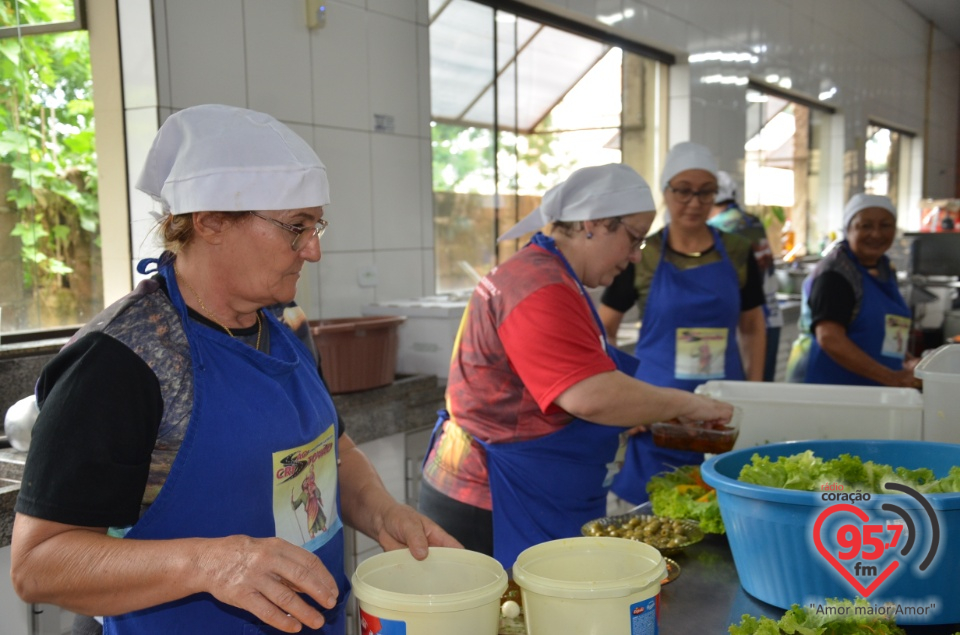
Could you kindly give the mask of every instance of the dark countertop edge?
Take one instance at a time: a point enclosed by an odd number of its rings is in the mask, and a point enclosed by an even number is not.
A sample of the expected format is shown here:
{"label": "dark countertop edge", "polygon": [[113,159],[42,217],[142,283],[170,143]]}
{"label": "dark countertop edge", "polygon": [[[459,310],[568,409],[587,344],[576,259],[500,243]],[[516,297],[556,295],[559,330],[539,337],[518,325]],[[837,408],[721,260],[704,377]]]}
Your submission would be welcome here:
{"label": "dark countertop edge", "polygon": [[[38,341],[0,345],[0,360],[35,356],[42,355],[55,354],[69,341],[68,337]],[[0,334],[0,343],[4,337]]]}

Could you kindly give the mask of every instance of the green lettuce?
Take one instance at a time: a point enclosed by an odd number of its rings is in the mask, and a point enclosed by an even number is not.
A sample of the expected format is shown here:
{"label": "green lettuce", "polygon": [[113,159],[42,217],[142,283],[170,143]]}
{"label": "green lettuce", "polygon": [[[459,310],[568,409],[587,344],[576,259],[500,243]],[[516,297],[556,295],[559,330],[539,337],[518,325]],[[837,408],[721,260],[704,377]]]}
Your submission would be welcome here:
{"label": "green lettuce", "polygon": [[906,631],[896,625],[894,619],[883,614],[857,613],[855,607],[870,608],[870,603],[866,599],[842,600],[834,598],[826,600],[823,606],[805,608],[795,604],[778,621],[765,617],[756,618],[747,614],[743,615],[740,623],[729,625],[728,632],[732,635],[850,635],[861,634],[884,635],[906,635]]}
{"label": "green lettuce", "polygon": [[651,478],[646,487],[654,515],[679,519],[690,519],[698,522],[702,530],[706,533],[724,534],[725,530],[714,490],[700,479],[699,466],[683,466],[672,471],[661,473]]}
{"label": "green lettuce", "polygon": [[826,460],[816,457],[811,450],[788,456],[782,456],[773,461],[768,457],[755,453],[751,458],[751,463],[743,466],[739,475],[739,481],[770,487],[803,491],[818,491],[839,483],[843,487],[842,491],[878,494],[889,494],[893,492],[884,488],[884,484],[892,482],[909,486],[922,493],[960,492],[960,467],[953,467],[947,476],[937,480],[933,471],[927,468],[910,469],[861,460],[858,455],[844,454],[834,459]]}

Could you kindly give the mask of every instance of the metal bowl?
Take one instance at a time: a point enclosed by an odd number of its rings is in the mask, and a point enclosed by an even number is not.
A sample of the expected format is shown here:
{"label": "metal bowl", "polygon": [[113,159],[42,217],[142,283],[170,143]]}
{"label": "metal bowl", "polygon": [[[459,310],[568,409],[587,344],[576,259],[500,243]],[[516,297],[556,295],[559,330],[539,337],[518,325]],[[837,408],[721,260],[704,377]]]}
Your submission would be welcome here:
{"label": "metal bowl", "polygon": [[[581,535],[586,536],[594,536],[598,535],[619,537],[643,542],[658,549],[662,555],[671,555],[679,553],[686,548],[703,540],[704,534],[696,521],[685,519],[672,519],[634,511],[624,514],[605,517],[586,522],[581,528]],[[658,546],[658,541],[645,537],[632,537],[621,536],[611,530],[628,524],[633,518],[637,518],[642,524],[655,519],[665,522],[676,523],[684,527],[685,540],[674,546]]]}

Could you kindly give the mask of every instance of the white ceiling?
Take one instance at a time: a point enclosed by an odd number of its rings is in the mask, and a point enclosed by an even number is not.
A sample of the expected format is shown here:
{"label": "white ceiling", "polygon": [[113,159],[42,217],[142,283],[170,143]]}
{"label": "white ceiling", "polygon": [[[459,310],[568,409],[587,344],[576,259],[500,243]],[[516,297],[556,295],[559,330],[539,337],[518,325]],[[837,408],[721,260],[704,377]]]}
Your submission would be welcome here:
{"label": "white ceiling", "polygon": [[932,21],[938,28],[949,36],[955,43],[960,44],[960,1],[956,0],[905,0],[905,2],[926,18]]}

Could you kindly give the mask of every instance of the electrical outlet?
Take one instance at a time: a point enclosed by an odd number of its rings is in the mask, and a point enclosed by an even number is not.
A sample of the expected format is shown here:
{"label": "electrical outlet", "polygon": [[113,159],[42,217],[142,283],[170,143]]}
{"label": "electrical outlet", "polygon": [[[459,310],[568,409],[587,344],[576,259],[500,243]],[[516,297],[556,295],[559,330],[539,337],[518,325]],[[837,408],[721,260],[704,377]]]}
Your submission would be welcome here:
{"label": "electrical outlet", "polygon": [[305,0],[306,10],[306,22],[309,29],[320,28],[325,27],[326,21],[327,7],[324,0]]}
{"label": "electrical outlet", "polygon": [[358,268],[358,285],[365,288],[377,286],[377,271],[375,266],[371,265],[366,265]]}

